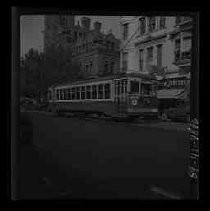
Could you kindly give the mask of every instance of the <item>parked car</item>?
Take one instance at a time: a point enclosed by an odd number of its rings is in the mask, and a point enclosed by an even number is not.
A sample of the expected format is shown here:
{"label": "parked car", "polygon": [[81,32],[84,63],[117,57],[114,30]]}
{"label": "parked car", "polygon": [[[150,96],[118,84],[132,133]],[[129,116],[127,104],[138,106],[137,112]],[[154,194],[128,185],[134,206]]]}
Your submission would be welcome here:
{"label": "parked car", "polygon": [[22,97],[20,99],[20,104],[21,110],[32,110],[36,109],[37,105],[37,104],[36,100],[32,98]]}
{"label": "parked car", "polygon": [[190,107],[189,103],[182,101],[177,101],[177,103],[173,106],[163,110],[161,114],[161,119],[164,121],[170,120],[175,121],[180,121],[189,122],[190,120]]}

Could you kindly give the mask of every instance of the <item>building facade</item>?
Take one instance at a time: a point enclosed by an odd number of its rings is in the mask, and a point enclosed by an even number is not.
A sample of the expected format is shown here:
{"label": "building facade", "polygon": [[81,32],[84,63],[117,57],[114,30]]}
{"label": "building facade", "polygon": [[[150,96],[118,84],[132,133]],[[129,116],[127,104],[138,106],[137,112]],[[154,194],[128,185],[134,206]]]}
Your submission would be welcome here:
{"label": "building facade", "polygon": [[49,16],[45,16],[44,44],[44,48],[46,53],[51,46],[60,46],[71,49],[72,53],[70,56],[74,64],[80,67],[85,78],[86,77],[92,77],[110,75],[117,73],[120,69],[120,53],[119,49],[120,45],[120,40],[115,38],[111,31],[107,34],[103,34],[101,31],[101,23],[96,21],[94,24],[94,28],[90,30],[91,20],[87,17],[83,17],[81,20],[81,26],[79,23],[75,26],[74,20],[74,16],[56,15]]}
{"label": "building facade", "polygon": [[119,49],[120,45],[120,40],[116,39],[112,32],[104,35],[101,31],[101,23],[96,21],[94,24],[94,28],[90,30],[91,20],[87,17],[83,17],[81,21],[81,27],[79,24],[74,27],[74,38],[73,57],[73,61],[80,66],[83,72],[85,77],[95,77],[100,76],[111,75],[119,72],[120,62],[120,53]]}
{"label": "building facade", "polygon": [[192,37],[193,21],[191,17],[187,16],[152,16],[148,17],[144,16],[130,16],[121,18],[121,38],[122,42],[121,47],[121,72],[139,72],[147,74],[154,74],[159,81],[157,91],[157,97],[159,100],[158,110],[160,115],[163,119],[170,118],[187,117],[189,120],[190,106],[190,79],[191,65],[192,43]]}
{"label": "building facade", "polygon": [[192,37],[192,21],[191,17],[179,16],[164,16],[160,17],[154,16],[149,17],[143,16],[125,16],[121,18],[121,41],[122,39],[121,48],[121,71],[130,72],[139,72],[148,73],[154,70],[154,67],[158,67],[155,69],[164,69],[165,73],[178,72],[184,68],[190,68],[191,61]]}

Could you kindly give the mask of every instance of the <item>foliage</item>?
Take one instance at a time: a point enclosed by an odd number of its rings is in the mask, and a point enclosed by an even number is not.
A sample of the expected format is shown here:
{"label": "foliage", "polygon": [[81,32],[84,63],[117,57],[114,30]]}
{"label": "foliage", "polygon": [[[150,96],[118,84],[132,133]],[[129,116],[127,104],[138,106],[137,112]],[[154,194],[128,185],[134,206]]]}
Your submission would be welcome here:
{"label": "foliage", "polygon": [[46,53],[40,53],[36,50],[32,49],[29,50],[24,59],[21,57],[20,70],[20,85],[21,95],[26,96],[32,96],[36,98],[40,98],[46,95],[46,90],[47,92],[48,87],[54,84],[82,78],[82,73],[79,67],[72,63],[71,55],[71,51],[69,48],[63,49],[65,48],[59,47],[51,46]]}

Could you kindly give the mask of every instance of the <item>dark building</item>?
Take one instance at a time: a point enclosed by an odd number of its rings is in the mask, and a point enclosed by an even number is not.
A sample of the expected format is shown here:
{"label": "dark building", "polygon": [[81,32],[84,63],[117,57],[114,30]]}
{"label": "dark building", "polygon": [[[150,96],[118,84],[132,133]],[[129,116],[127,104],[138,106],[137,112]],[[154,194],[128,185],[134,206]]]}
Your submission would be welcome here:
{"label": "dark building", "polygon": [[101,23],[96,21],[94,24],[94,28],[90,30],[91,20],[87,17],[83,17],[81,21],[81,27],[79,24],[74,27],[74,38],[73,57],[73,61],[80,66],[83,72],[85,77],[94,77],[106,75],[111,75],[119,71],[120,59],[120,53],[119,49],[120,41],[116,39],[112,32],[105,34],[101,32]]}

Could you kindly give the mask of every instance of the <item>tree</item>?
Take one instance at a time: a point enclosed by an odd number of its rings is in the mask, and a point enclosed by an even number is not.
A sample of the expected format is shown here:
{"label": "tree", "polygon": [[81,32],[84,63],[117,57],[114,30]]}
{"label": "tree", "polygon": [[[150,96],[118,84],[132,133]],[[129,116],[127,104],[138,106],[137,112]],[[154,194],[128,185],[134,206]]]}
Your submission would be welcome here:
{"label": "tree", "polygon": [[71,49],[69,48],[63,48],[60,46],[51,46],[46,53],[40,53],[36,50],[32,49],[29,50],[24,59],[25,60],[21,59],[20,67],[21,71],[20,70],[21,86],[21,94],[24,96],[33,96],[39,100],[46,97],[48,87],[54,84],[59,83],[75,80],[78,80],[83,78],[82,72],[78,64],[72,62]]}

